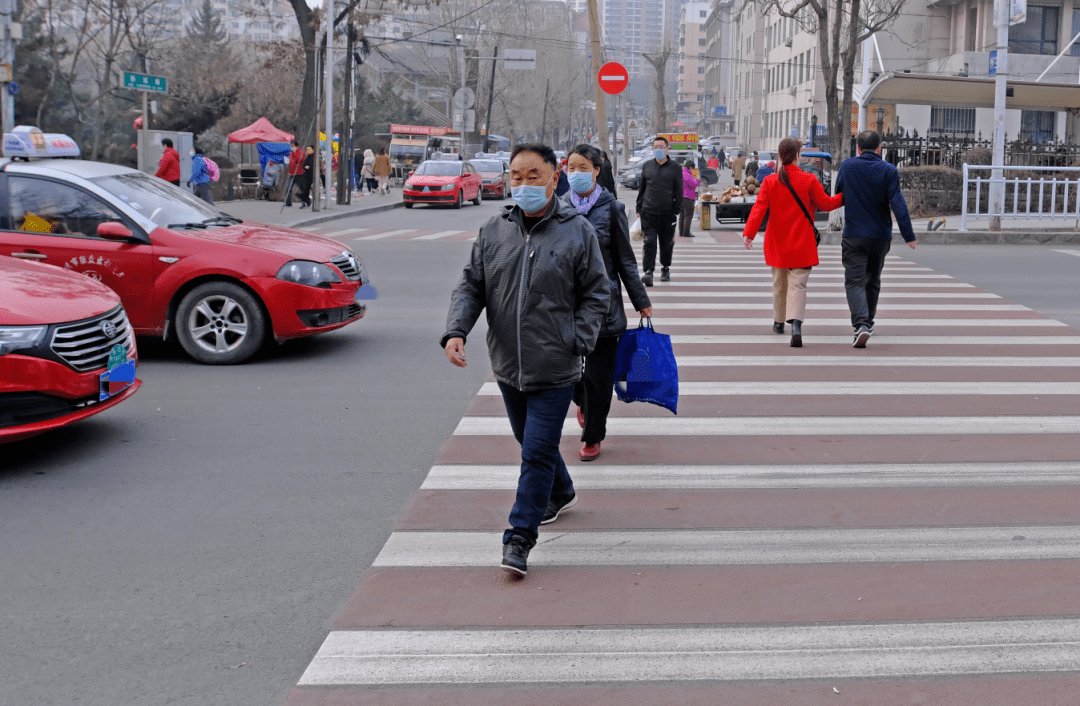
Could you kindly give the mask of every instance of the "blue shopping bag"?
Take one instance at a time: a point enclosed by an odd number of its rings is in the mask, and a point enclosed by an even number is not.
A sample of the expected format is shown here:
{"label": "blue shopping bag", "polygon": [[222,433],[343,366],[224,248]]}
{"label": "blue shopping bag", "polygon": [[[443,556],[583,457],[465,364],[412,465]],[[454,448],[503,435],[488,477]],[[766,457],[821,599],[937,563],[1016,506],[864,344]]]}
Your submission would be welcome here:
{"label": "blue shopping bag", "polygon": [[678,370],[669,335],[655,333],[650,319],[643,319],[636,329],[627,330],[619,340],[616,362],[615,389],[619,400],[626,402],[640,401],[659,405],[677,414],[678,392]]}

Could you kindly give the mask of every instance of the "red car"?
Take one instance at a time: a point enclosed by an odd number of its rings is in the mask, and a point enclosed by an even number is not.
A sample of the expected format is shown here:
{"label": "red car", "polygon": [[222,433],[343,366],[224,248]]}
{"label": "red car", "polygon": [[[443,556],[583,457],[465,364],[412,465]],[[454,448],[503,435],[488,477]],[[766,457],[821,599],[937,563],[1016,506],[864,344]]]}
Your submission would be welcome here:
{"label": "red car", "polygon": [[464,201],[470,200],[476,205],[480,205],[482,183],[480,175],[470,162],[457,160],[441,159],[422,162],[404,183],[403,200],[406,208],[411,208],[417,203],[446,204],[460,209]]}
{"label": "red car", "polygon": [[142,383],[134,377],[137,357],[134,337],[119,297],[107,287],[88,278],[53,267],[0,256],[0,383],[0,443],[19,440],[76,422],[117,405],[135,393]]}
{"label": "red car", "polygon": [[[373,293],[362,261],[338,241],[287,228],[240,221],[163,180],[128,168],[89,161],[53,158],[0,162],[0,247],[0,254],[59,266],[99,281],[120,295],[136,335],[175,337],[190,356],[203,364],[232,364],[248,359],[270,338],[280,341],[330,331],[362,318]],[[4,137],[4,157],[20,154],[16,138],[37,129],[19,128]]]}
{"label": "red car", "polygon": [[509,168],[501,159],[472,159],[471,163],[479,174],[482,180],[483,197],[492,196],[505,199],[510,192],[509,179]]}

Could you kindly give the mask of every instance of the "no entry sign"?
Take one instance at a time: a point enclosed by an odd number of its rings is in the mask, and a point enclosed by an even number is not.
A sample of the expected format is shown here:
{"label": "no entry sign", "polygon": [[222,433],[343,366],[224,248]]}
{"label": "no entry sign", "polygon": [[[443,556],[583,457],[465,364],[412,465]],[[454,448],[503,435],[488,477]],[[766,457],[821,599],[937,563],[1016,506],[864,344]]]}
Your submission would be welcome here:
{"label": "no entry sign", "polygon": [[627,69],[621,64],[617,62],[608,62],[601,67],[598,73],[598,82],[601,89],[607,94],[616,95],[622,92],[627,88],[629,79]]}

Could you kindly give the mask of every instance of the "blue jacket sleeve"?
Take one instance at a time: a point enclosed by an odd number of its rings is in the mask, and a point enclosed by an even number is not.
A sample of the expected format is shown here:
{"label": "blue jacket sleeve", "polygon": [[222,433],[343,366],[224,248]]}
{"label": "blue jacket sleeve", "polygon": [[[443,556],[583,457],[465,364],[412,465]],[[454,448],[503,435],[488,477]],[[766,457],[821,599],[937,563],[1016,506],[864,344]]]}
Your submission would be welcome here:
{"label": "blue jacket sleeve", "polygon": [[912,242],[916,240],[906,203],[901,191],[898,171],[894,168],[889,170],[887,182],[890,206],[894,214],[902,236],[906,242]]}
{"label": "blue jacket sleeve", "polygon": [[835,194],[842,194],[844,182],[845,167],[842,163],[839,169],[836,180],[835,189]]}

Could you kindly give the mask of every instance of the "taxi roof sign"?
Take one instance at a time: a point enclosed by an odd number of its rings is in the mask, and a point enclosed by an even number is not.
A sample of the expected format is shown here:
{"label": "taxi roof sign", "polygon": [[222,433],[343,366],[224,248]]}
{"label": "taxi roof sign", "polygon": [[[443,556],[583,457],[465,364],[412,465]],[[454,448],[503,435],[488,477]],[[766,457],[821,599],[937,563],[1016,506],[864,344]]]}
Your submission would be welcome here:
{"label": "taxi roof sign", "polygon": [[30,126],[16,126],[11,133],[3,134],[2,152],[4,157],[29,159],[36,158],[81,157],[81,151],[77,143],[66,135],[51,133],[43,133],[40,129]]}

